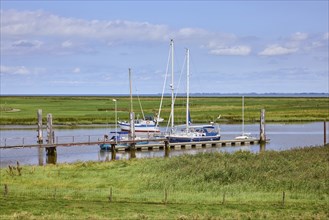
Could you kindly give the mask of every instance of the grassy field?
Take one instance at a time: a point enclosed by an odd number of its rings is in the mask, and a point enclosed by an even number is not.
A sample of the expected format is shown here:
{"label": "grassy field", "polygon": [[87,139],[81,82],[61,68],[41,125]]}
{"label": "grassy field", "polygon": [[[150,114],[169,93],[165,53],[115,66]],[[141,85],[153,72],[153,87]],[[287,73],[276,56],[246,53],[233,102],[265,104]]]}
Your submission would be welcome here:
{"label": "grassy field", "polygon": [[[47,113],[52,113],[54,124],[72,125],[87,124],[100,124],[115,123],[115,110],[113,98],[117,99],[118,118],[122,120],[128,120],[129,116],[129,97],[49,97],[35,97],[31,96],[23,97],[6,97],[2,96],[0,99],[0,124],[36,124],[37,120],[36,111],[42,108],[45,121]],[[329,98],[281,98],[245,97],[245,122],[254,122],[259,121],[260,109],[264,108],[266,111],[266,121],[271,122],[301,122],[329,120]],[[191,116],[194,123],[204,123],[214,121],[221,114],[221,118],[216,122],[229,123],[241,122],[241,98],[237,97],[192,97],[190,102],[191,110]],[[141,103],[145,113],[157,113],[160,102],[160,97],[141,97]],[[175,115],[175,121],[178,123],[184,123],[185,117],[185,98],[178,98],[176,102]],[[170,111],[170,98],[166,98],[163,104],[163,109],[161,115],[165,120],[165,125],[168,119]],[[134,110],[136,115],[142,115],[137,98],[135,98],[134,105]]]}
{"label": "grassy field", "polygon": [[82,162],[69,165],[65,164],[41,166],[25,166],[13,165],[14,168],[0,168],[1,186],[0,194],[1,219],[180,219],[329,219],[329,145],[320,147],[314,147],[278,152],[263,152],[256,154],[240,151],[232,154],[226,153],[209,153],[168,158],[139,159],[104,162]]}

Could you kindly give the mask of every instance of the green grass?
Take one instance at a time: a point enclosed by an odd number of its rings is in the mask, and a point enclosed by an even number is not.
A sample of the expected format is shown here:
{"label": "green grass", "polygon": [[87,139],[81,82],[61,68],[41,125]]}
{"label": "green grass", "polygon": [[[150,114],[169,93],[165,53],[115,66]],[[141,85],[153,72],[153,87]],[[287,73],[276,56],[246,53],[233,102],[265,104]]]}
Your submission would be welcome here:
{"label": "green grass", "polygon": [[[7,124],[36,124],[37,120],[37,110],[42,108],[45,123],[47,113],[52,113],[54,124],[72,125],[89,124],[100,124],[115,123],[115,111],[113,98],[117,99],[118,118],[124,120],[128,120],[129,116],[129,97],[55,97],[51,96],[43,97],[35,97],[31,96],[21,97],[10,97],[0,96],[0,124],[4,125]],[[266,111],[266,121],[271,122],[304,122],[329,120],[329,98],[297,98],[245,97],[245,122],[252,122],[259,121],[260,111],[263,107]],[[190,102],[192,120],[196,123],[203,123],[216,120],[219,114],[222,118],[217,122],[230,123],[241,122],[241,98],[237,97],[192,97]],[[145,113],[157,113],[160,102],[160,97],[141,97],[141,102]],[[176,102],[175,115],[175,119],[177,123],[184,123],[185,119],[185,98],[178,98]],[[163,109],[161,115],[167,123],[170,112],[170,98],[165,98],[163,105]],[[134,100],[134,110],[136,115],[142,116],[137,98]]]}
{"label": "green grass", "polygon": [[[64,164],[41,166],[24,166],[18,173],[17,169],[2,168],[0,172],[1,178],[0,202],[1,208],[0,219],[7,219],[228,219],[329,219],[329,145],[321,147],[314,147],[278,152],[263,152],[256,154],[240,151],[232,154],[226,153],[209,153],[166,158],[139,159],[104,162],[81,162],[73,164]],[[284,191],[286,196],[283,205],[282,196]],[[112,202],[108,201],[112,190]]]}

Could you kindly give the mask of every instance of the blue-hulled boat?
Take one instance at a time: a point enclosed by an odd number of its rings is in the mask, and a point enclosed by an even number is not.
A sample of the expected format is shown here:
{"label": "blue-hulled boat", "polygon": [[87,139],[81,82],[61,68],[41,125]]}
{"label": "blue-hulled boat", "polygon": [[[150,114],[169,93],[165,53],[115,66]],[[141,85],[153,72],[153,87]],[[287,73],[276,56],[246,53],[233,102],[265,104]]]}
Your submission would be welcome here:
{"label": "blue-hulled boat", "polygon": [[[110,134],[111,138],[109,140],[107,135],[105,135],[104,140],[105,141],[109,141],[113,140],[118,142],[121,141],[128,140],[128,132],[124,131],[119,131],[121,132],[110,132]],[[105,150],[111,150],[111,144],[105,143],[99,145],[100,147],[100,149]],[[124,145],[120,144],[120,146],[129,146],[126,144]]]}
{"label": "blue-hulled boat", "polygon": [[[209,141],[213,141],[220,140],[220,131],[219,126],[212,123],[213,124],[207,125],[191,125],[191,121],[189,107],[189,74],[190,76],[189,69],[189,51],[187,48],[186,53],[186,57],[187,65],[186,63],[187,77],[187,88],[186,95],[187,93],[186,102],[186,124],[184,125],[178,126],[176,127],[172,126],[171,131],[166,137],[169,141],[170,142],[192,142]],[[172,100],[172,111],[173,113],[174,103]],[[172,116],[172,123],[174,119]]]}

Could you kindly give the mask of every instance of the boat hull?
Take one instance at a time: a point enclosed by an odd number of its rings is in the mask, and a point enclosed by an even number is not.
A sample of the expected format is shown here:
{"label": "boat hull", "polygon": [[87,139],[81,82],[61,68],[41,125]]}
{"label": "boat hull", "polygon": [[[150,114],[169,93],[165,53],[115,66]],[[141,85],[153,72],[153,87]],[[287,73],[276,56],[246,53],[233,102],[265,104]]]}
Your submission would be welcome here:
{"label": "boat hull", "polygon": [[208,136],[192,137],[176,136],[168,136],[167,139],[168,139],[170,143],[189,142],[194,142],[211,141],[216,141],[220,140],[220,136]]}
{"label": "boat hull", "polygon": [[[160,132],[159,128],[157,126],[150,124],[151,125],[145,124],[135,124],[135,132]],[[120,129],[123,131],[130,131],[130,124],[128,123],[119,123]]]}

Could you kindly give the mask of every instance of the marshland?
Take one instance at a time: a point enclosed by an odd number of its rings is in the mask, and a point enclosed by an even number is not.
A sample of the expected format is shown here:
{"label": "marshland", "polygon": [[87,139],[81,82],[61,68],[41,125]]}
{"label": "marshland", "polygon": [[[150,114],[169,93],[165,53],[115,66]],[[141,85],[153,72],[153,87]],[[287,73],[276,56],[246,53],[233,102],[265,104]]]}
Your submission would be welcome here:
{"label": "marshland", "polygon": [[[192,155],[182,154],[171,157],[92,161],[76,161],[69,163],[48,164],[43,166],[21,164],[18,158],[0,169],[1,179],[1,212],[0,217],[4,219],[294,219],[328,219],[329,215],[327,208],[329,204],[329,145],[318,145],[277,150],[267,146],[266,151],[254,151],[251,146],[235,151],[201,152]],[[1,97],[1,122],[3,135],[8,127],[27,125],[36,136],[36,110],[42,108],[44,113],[52,113],[55,125],[67,128],[74,128],[85,125],[107,128],[107,124],[115,124],[113,98],[118,100],[118,115],[120,119],[128,119],[129,105],[129,97],[108,97]],[[303,127],[303,123],[329,121],[328,99],[312,97],[289,98],[265,97],[245,97],[245,119],[247,128],[258,121],[260,108],[266,109],[266,123],[291,123],[296,127]],[[241,122],[241,97],[194,97],[191,101],[191,114],[194,123],[215,121],[223,125],[222,129],[231,124],[237,128]],[[154,113],[158,111],[159,97],[140,97],[144,112]],[[184,98],[177,100],[177,123],[184,123]],[[165,103],[161,116],[166,119],[170,111],[170,100]],[[137,115],[139,106],[137,101],[134,106]],[[297,132],[298,136],[306,134]],[[222,116],[217,120],[218,115]]]}

